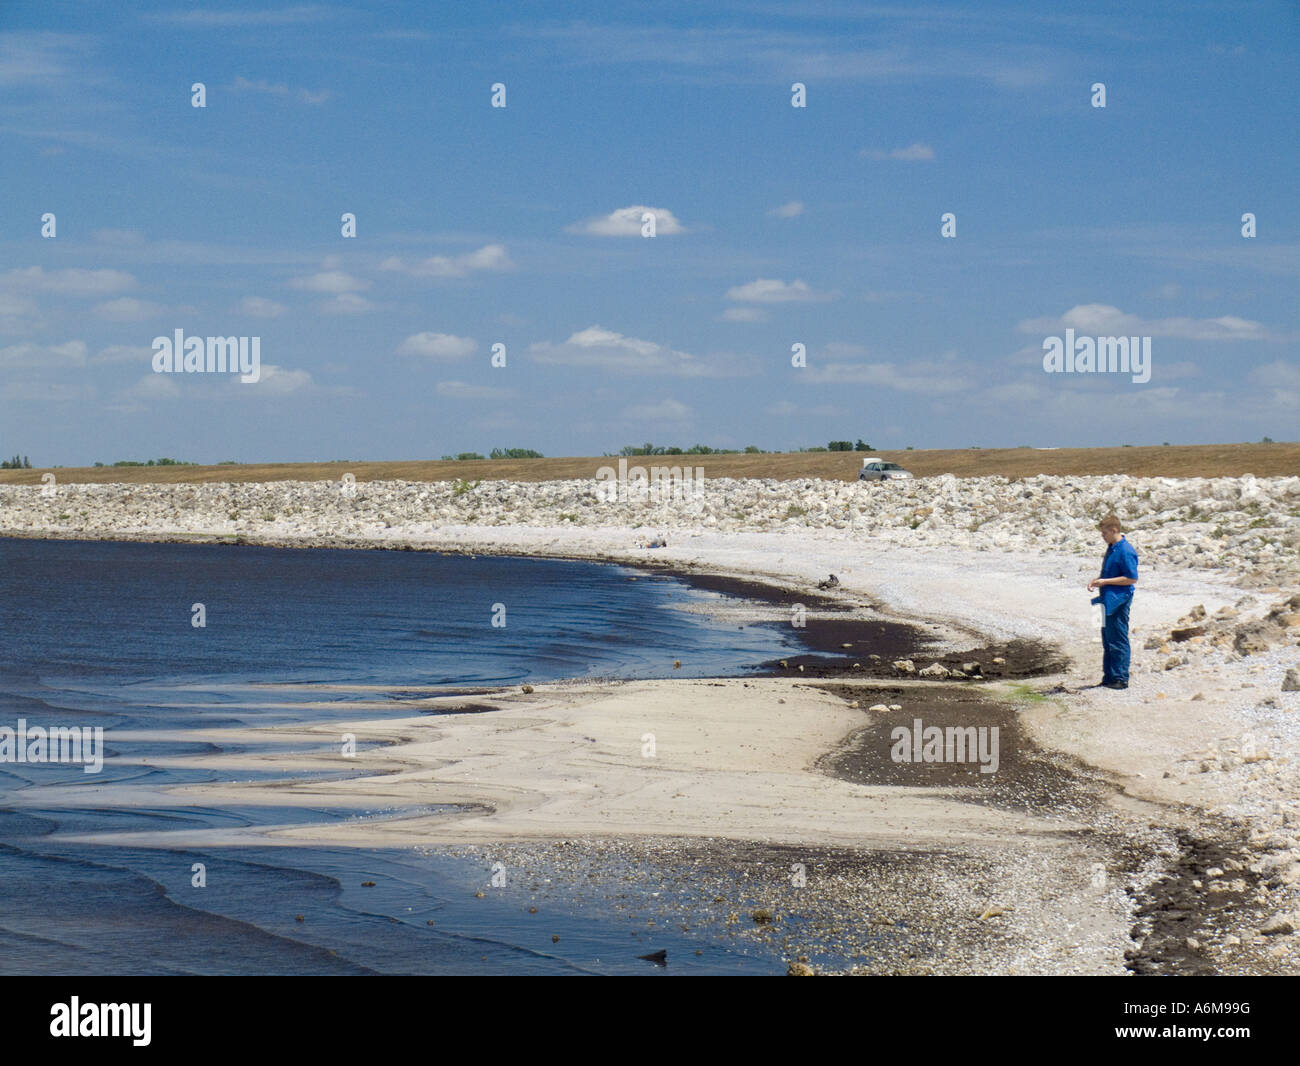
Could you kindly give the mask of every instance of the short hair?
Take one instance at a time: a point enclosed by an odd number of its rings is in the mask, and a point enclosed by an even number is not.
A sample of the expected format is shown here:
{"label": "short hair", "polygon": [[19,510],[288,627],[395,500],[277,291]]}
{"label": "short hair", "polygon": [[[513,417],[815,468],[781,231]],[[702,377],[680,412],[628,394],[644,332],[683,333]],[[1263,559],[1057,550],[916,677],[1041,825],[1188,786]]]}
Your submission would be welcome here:
{"label": "short hair", "polygon": [[1097,527],[1101,531],[1113,530],[1117,532],[1123,530],[1119,517],[1113,513],[1109,513],[1100,522]]}

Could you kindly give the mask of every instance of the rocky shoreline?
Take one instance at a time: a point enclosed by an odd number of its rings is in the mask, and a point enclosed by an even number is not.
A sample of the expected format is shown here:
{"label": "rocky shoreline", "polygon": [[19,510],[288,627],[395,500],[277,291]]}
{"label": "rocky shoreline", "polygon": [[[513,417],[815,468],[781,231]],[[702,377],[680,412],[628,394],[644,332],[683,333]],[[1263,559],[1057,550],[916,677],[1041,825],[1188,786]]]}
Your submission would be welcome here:
{"label": "rocky shoreline", "polygon": [[186,533],[284,543],[305,537],[340,545],[365,539],[376,543],[433,536],[446,526],[597,528],[620,527],[654,536],[695,531],[796,533],[811,530],[852,532],[880,547],[944,547],[962,550],[1045,551],[1093,555],[1095,522],[1106,512],[1118,513],[1137,549],[1166,568],[1231,568],[1246,585],[1281,585],[1300,581],[1300,477],[1191,479],[1118,477],[959,478],[944,476],[883,484],[815,480],[721,479],[679,484],[680,493],[639,492],[635,480],[620,499],[606,500],[596,479],[546,482],[358,482],[354,480],[262,483],[0,485],[0,529],[9,535],[110,536]]}

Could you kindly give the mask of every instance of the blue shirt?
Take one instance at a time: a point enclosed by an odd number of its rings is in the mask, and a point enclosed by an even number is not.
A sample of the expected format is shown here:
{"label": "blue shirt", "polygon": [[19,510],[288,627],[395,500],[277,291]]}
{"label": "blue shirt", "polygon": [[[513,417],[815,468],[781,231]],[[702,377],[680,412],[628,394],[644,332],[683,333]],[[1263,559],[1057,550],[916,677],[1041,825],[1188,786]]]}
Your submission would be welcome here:
{"label": "blue shirt", "polygon": [[[1138,577],[1138,556],[1135,550],[1122,535],[1119,541],[1109,545],[1104,556],[1100,576],[1104,578],[1127,577],[1136,581]],[[1133,599],[1134,585],[1107,585],[1100,588],[1100,598],[1106,615]]]}

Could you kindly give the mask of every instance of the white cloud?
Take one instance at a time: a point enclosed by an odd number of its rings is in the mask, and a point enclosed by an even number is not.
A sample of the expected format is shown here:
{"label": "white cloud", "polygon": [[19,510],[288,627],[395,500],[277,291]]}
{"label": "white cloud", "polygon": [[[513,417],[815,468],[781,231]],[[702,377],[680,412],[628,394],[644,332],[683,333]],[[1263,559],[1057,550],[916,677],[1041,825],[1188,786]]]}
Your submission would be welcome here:
{"label": "white cloud", "polygon": [[879,161],[885,160],[915,162],[920,161],[932,161],[935,157],[934,149],[930,146],[919,142],[915,142],[907,147],[888,150],[874,149],[863,149],[859,153],[861,157]]}
{"label": "white cloud", "polygon": [[669,209],[640,205],[634,205],[614,210],[607,215],[593,217],[565,228],[568,232],[605,237],[638,237],[642,236],[643,215],[649,213],[655,216],[655,235],[660,236],[684,233],[685,229]]}
{"label": "white cloud", "polygon": [[694,412],[684,404],[672,398],[666,398],[659,402],[634,405],[624,408],[622,412],[622,417],[675,422],[687,420],[692,417]]}
{"label": "white cloud", "polygon": [[444,398],[473,400],[480,399],[506,399],[515,395],[514,390],[489,386],[475,385],[460,381],[441,381],[436,384],[436,394]]}
{"label": "white cloud", "polygon": [[291,279],[289,283],[292,288],[305,291],[334,294],[359,291],[369,288],[371,283],[353,276],[339,269],[325,269],[313,275]]}
{"label": "white cloud", "polygon": [[721,317],[724,321],[741,322],[762,322],[767,320],[767,314],[759,308],[744,306],[726,308]]}
{"label": "white cloud", "polygon": [[833,299],[836,293],[822,293],[812,289],[806,282],[797,279],[789,283],[780,280],[759,278],[752,282],[733,287],[727,291],[726,298],[738,302],[773,303],[792,302],[821,302]]}
{"label": "white cloud", "polygon": [[1277,339],[1261,323],[1232,316],[1222,316],[1211,319],[1172,318],[1147,320],[1109,305],[1090,304],[1073,307],[1058,318],[1041,318],[1022,321],[1017,328],[1021,333],[1056,333],[1071,327],[1078,335],[1100,336],[1161,336],[1192,340],[1266,340]]}
{"label": "white cloud", "polygon": [[653,342],[626,336],[596,325],[572,334],[564,343],[539,342],[531,345],[529,351],[540,364],[594,367],[632,374],[670,374],[690,377],[729,376],[742,372],[729,360],[719,359],[706,363],[690,353],[675,350]]}
{"label": "white cloud", "polygon": [[97,316],[111,321],[128,322],[145,321],[168,313],[168,308],[157,303],[132,297],[122,297],[95,305],[94,312]]}
{"label": "white cloud", "polygon": [[56,368],[83,366],[86,362],[87,345],[79,339],[55,345],[39,345],[32,343],[21,343],[0,349],[0,367],[9,368],[25,367]]}
{"label": "white cloud", "polygon": [[311,385],[312,379],[309,371],[288,369],[272,364],[261,364],[260,377],[256,383],[249,384],[232,379],[236,388],[242,389],[255,388],[260,395],[285,395],[299,391]]}
{"label": "white cloud", "polygon": [[23,292],[46,292],[65,295],[82,296],[100,296],[134,287],[136,280],[130,273],[110,269],[94,270],[75,268],[47,272],[39,266],[9,270],[0,276],[0,290]]}
{"label": "white cloud", "polygon": [[324,301],[319,305],[322,312],[329,314],[355,314],[366,313],[377,309],[378,305],[361,296],[351,292],[342,292],[328,300]]}
{"label": "white cloud", "polygon": [[399,355],[424,357],[437,360],[452,361],[465,359],[477,351],[477,342],[471,338],[442,333],[425,331],[406,338],[396,350]]}
{"label": "white cloud", "polygon": [[382,270],[403,272],[413,277],[424,278],[445,278],[462,277],[475,272],[496,272],[512,270],[515,266],[503,244],[489,244],[475,251],[452,257],[436,256],[409,265],[397,257],[388,258],[379,265]]}
{"label": "white cloud", "polygon": [[292,97],[307,105],[318,105],[327,101],[332,95],[329,90],[309,90],[301,88],[292,88],[284,84],[270,83],[264,80],[249,80],[237,75],[232,87],[236,91],[249,91],[285,97]]}
{"label": "white cloud", "polygon": [[804,205],[801,201],[795,200],[771,209],[766,213],[770,216],[782,218],[793,218],[802,214],[805,209]]}
{"label": "white cloud", "polygon": [[284,314],[286,310],[285,306],[273,300],[257,296],[250,296],[242,298],[235,308],[235,313],[261,318],[273,318]]}

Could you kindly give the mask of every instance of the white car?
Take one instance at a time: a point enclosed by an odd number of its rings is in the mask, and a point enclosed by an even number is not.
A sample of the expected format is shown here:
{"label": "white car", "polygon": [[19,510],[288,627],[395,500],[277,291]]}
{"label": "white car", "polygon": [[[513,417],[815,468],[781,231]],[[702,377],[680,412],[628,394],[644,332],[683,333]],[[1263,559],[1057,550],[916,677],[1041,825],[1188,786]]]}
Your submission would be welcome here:
{"label": "white car", "polygon": [[866,457],[863,461],[863,466],[859,473],[859,481],[879,481],[909,479],[913,477],[912,473],[895,463],[885,461],[877,457]]}

